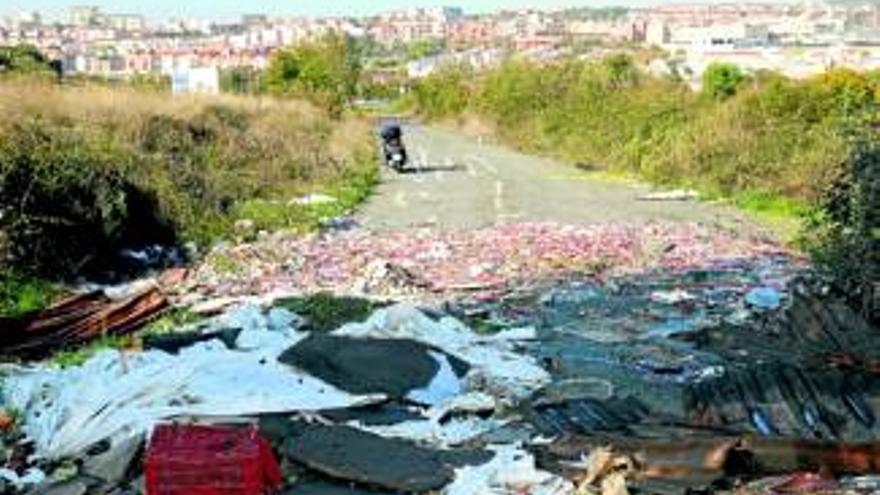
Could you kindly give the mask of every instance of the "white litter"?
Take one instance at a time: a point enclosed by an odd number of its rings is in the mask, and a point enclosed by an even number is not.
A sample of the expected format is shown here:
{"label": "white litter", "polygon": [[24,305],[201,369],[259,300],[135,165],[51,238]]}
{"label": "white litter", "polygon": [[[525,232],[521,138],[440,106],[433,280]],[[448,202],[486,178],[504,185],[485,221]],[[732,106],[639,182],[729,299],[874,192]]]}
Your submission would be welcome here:
{"label": "white litter", "polygon": [[514,351],[515,337],[534,334],[530,331],[513,333],[501,338],[486,338],[476,335],[460,321],[449,317],[436,321],[428,317],[411,305],[405,303],[378,310],[364,323],[349,323],[332,333],[338,335],[360,338],[401,338],[414,340],[433,346],[470,364],[472,369],[465,380],[470,391],[484,391],[508,399],[517,399],[525,397],[551,381],[550,375],[531,357]]}
{"label": "white litter", "polygon": [[355,421],[347,423],[350,426],[385,437],[400,438],[428,444],[442,448],[457,446],[504,426],[508,422],[491,419],[484,419],[476,417],[468,417],[466,418],[454,418],[446,422],[442,423],[432,419],[406,421],[390,425],[365,425]]}
{"label": "white litter", "polygon": [[44,472],[36,468],[29,468],[23,475],[19,476],[15,471],[3,467],[0,471],[0,479],[10,484],[18,491],[20,491],[27,487],[38,485],[42,483],[46,480],[46,476]]}
{"label": "white litter", "polygon": [[687,201],[699,199],[699,194],[692,190],[676,189],[676,190],[653,192],[639,196],[637,199],[643,201]]}
{"label": "white litter", "polygon": [[651,300],[656,303],[672,305],[693,300],[696,297],[684,290],[679,289],[668,291],[656,291],[651,294]]}
{"label": "white litter", "polygon": [[441,353],[433,351],[429,351],[429,355],[441,366],[432,381],[423,389],[418,389],[410,391],[407,395],[407,399],[419,404],[430,406],[437,405],[457,396],[462,393],[462,384],[452,367],[447,356]]}
{"label": "white litter", "polygon": [[496,398],[481,392],[470,392],[466,394],[456,396],[431,408],[428,412],[428,417],[438,420],[441,420],[451,413],[476,413],[493,412],[497,409]]}
{"label": "white litter", "polygon": [[338,202],[337,198],[330,196],[318,193],[314,193],[291,200],[290,204],[303,205],[307,205],[328,204]]}
{"label": "white litter", "polygon": [[37,455],[50,459],[57,459],[80,454],[95,443],[118,434],[136,435],[149,431],[157,422],[179,416],[236,416],[274,412],[307,411],[358,406],[381,400],[380,396],[354,396],[265,356],[260,350],[252,352],[230,351],[218,340],[183,349],[177,357],[158,351],[130,355],[110,350],[100,352],[80,367],[66,369],[52,368],[20,369],[4,381],[4,391],[8,406],[24,412],[24,433],[34,441]]}
{"label": "white litter", "polygon": [[570,495],[575,493],[575,487],[569,482],[553,474],[536,469],[534,456],[514,445],[489,447],[495,452],[494,458],[486,464],[474,467],[470,466],[457,469],[454,481],[442,491],[443,495],[518,495],[522,494],[537,495]]}

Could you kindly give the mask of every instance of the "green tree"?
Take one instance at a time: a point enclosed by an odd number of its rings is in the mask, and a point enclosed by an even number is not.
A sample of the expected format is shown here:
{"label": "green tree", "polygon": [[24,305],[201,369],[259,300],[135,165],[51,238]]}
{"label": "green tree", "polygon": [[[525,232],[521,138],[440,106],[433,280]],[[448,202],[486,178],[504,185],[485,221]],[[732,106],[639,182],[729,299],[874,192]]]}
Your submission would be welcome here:
{"label": "green tree", "polygon": [[445,43],[443,40],[435,39],[428,39],[426,40],[420,40],[406,45],[407,59],[410,60],[416,60],[439,54],[445,49]]}
{"label": "green tree", "polygon": [[702,77],[703,83],[703,92],[711,97],[719,100],[723,100],[735,95],[741,84],[745,81],[745,77],[741,70],[734,64],[717,62],[709,65],[705,70]]}
{"label": "green tree", "polygon": [[300,74],[300,69],[299,62],[295,53],[289,50],[279,50],[274,53],[267,68],[265,77],[267,90],[272,93],[278,95],[292,93],[295,89],[297,80]]}
{"label": "green tree", "polygon": [[51,61],[40,52],[37,48],[30,45],[18,45],[9,47],[0,47],[0,73],[15,73],[27,75],[52,75],[61,77],[61,69],[60,64],[56,61]]}
{"label": "green tree", "polygon": [[320,40],[299,45],[289,50],[278,51],[274,54],[267,70],[266,81],[268,90],[275,94],[300,94],[325,108],[334,115],[339,116],[347,103],[356,93],[361,72],[359,50],[347,36],[339,34],[330,34]]}

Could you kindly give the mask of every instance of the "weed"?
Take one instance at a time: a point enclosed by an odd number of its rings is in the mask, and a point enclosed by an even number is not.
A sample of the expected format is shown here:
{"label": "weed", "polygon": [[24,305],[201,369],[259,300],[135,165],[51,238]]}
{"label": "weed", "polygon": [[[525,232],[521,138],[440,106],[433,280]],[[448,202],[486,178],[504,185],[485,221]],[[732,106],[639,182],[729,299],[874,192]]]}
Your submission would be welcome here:
{"label": "weed", "polygon": [[9,271],[0,272],[0,317],[17,317],[46,307],[58,295],[58,289],[52,284],[44,280]]}
{"label": "weed", "polygon": [[156,320],[147,325],[139,334],[143,336],[163,334],[171,333],[185,326],[197,323],[205,318],[204,317],[185,308],[175,308]]}
{"label": "weed", "polygon": [[306,297],[290,298],[279,300],[276,305],[289,310],[305,318],[307,322],[307,328],[314,331],[325,332],[334,330],[346,323],[356,321],[362,321],[368,318],[375,309],[386,305],[365,299],[352,297],[338,296],[325,292],[321,292]]}
{"label": "weed", "polygon": [[135,339],[131,336],[104,336],[99,339],[94,341],[83,347],[62,351],[54,355],[51,360],[55,364],[63,368],[75,367],[83,364],[89,359],[99,352],[108,349],[115,349],[120,350],[132,348],[135,344]]}

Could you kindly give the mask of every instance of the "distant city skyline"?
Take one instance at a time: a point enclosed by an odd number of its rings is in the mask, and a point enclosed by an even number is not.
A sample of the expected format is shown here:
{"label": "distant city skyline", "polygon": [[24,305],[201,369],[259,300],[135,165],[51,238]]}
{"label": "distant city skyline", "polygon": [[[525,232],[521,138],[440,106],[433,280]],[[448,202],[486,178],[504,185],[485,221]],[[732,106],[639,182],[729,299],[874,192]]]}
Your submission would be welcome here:
{"label": "distant city skyline", "polygon": [[[292,15],[318,16],[333,15],[349,15],[358,16],[374,14],[388,10],[423,7],[448,6],[462,7],[468,13],[481,13],[508,8],[608,7],[613,6],[640,7],[668,3],[678,3],[678,0],[486,0],[464,0],[454,1],[432,0],[376,0],[347,5],[342,2],[305,2],[285,0],[254,0],[247,2],[224,0],[207,1],[153,0],[128,0],[124,2],[105,0],[70,2],[54,0],[29,0],[21,3],[0,6],[0,15],[13,16],[23,13],[38,11],[49,20],[64,20],[68,18],[70,7],[76,5],[94,5],[109,13],[128,13],[145,15],[151,21],[174,17],[197,17],[215,20],[233,19],[245,14]],[[708,1],[711,3],[719,3],[725,0]]]}

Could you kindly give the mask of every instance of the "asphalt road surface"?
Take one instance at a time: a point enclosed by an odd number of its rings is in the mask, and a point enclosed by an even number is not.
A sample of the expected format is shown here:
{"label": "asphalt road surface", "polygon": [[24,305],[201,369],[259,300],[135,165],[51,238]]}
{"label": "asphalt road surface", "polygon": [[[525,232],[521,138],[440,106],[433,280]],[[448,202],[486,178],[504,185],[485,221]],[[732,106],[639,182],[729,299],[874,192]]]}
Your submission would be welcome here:
{"label": "asphalt road surface", "polygon": [[653,190],[647,185],[597,179],[571,165],[548,159],[526,155],[448,130],[424,127],[406,127],[404,131],[404,141],[410,156],[410,172],[397,173],[385,167],[382,184],[360,212],[358,220],[364,227],[376,230],[431,226],[439,228],[475,228],[502,222],[554,222],[566,224],[670,222],[699,222],[734,227],[748,223],[742,215],[729,208],[697,201],[646,201],[638,199]]}

